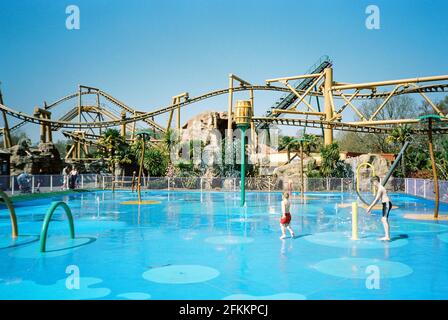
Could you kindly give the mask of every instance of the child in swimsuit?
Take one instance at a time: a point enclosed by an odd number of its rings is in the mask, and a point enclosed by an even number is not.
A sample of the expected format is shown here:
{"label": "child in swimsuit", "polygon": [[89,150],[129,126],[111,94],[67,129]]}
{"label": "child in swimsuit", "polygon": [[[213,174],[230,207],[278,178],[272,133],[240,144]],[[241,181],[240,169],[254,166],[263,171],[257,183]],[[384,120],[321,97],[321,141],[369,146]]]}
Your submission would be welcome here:
{"label": "child in swimsuit", "polygon": [[370,206],[366,210],[368,214],[369,214],[375,204],[381,199],[382,203],[382,216],[381,220],[385,231],[385,236],[379,239],[383,241],[390,241],[390,227],[388,221],[389,214],[392,208],[392,204],[390,199],[384,186],[381,185],[379,177],[374,176],[370,179],[377,189],[377,194],[374,200]]}
{"label": "child in swimsuit", "polygon": [[279,239],[285,239],[286,237],[286,229],[288,230],[291,236],[291,239],[295,237],[294,233],[291,227],[290,226],[291,218],[290,209],[289,194],[290,193],[286,192],[283,194],[282,207],[282,216],[280,220],[280,225],[282,233],[282,235]]}

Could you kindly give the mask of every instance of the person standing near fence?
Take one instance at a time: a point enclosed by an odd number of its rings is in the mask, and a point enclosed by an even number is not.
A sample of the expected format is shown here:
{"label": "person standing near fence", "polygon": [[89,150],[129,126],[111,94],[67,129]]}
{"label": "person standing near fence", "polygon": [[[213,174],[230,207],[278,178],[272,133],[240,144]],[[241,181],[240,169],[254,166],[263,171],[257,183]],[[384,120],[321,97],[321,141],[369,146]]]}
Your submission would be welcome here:
{"label": "person standing near fence", "polygon": [[39,169],[39,173],[37,175],[37,183],[35,191],[39,193],[40,193],[40,187],[42,183],[42,171],[43,173],[42,169]]}
{"label": "person standing near fence", "polygon": [[68,188],[69,180],[70,170],[70,166],[65,166],[62,172],[63,180],[63,184],[61,189],[63,190],[67,190]]}
{"label": "person standing near fence", "polygon": [[78,180],[78,172],[76,168],[77,167],[73,167],[73,168],[70,173],[69,180],[69,187],[70,189],[74,189],[77,188]]}
{"label": "person standing near fence", "polygon": [[17,182],[21,193],[30,193],[31,191],[31,178],[25,169],[17,178]]}

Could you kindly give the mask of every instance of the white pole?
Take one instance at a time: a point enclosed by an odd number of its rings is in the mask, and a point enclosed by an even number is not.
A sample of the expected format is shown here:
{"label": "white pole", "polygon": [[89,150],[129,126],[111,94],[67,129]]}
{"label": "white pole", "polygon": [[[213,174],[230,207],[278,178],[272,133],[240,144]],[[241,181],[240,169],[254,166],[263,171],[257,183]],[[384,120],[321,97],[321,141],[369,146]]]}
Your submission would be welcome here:
{"label": "white pole", "polygon": [[15,183],[14,176],[11,176],[11,193],[13,196],[15,188]]}
{"label": "white pole", "polygon": [[81,175],[81,189],[85,188],[84,187],[84,175]]}
{"label": "white pole", "polygon": [[105,190],[105,176],[102,176],[102,189]]}
{"label": "white pole", "polygon": [[53,191],[53,175],[50,175],[50,191]]}

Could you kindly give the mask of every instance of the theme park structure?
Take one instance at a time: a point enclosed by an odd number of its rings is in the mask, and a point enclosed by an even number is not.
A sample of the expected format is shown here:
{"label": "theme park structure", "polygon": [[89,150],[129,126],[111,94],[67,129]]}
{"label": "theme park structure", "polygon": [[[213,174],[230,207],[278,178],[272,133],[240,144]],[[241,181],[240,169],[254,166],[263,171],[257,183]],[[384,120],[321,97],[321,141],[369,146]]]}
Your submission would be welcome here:
{"label": "theme park structure", "polygon": [[[433,134],[443,134],[448,132],[448,118],[430,98],[429,94],[442,93],[448,91],[448,75],[422,77],[362,83],[352,83],[336,81],[333,76],[333,62],[325,55],[305,74],[295,76],[279,77],[266,80],[264,84],[256,85],[233,74],[228,77],[229,83],[228,87],[193,97],[187,92],[173,96],[169,105],[154,108],[150,111],[142,111],[126,104],[100,89],[95,87],[80,85],[76,91],[50,104],[45,103],[40,107],[36,107],[33,115],[27,114],[10,107],[0,100],[0,109],[3,115],[4,127],[2,131],[5,149],[11,147],[11,132],[29,123],[40,125],[40,142],[52,142],[52,132],[62,130],[65,136],[74,142],[68,151],[65,159],[80,160],[87,160],[89,145],[95,145],[104,128],[119,127],[123,137],[129,140],[134,140],[139,130],[152,130],[156,139],[171,129],[181,130],[181,111],[194,103],[222,95],[228,95],[228,133],[231,137],[235,119],[234,92],[248,92],[248,98],[243,105],[251,108],[247,126],[251,135],[256,138],[258,132],[273,125],[280,125],[317,128],[322,128],[324,145],[332,144],[334,130],[351,131],[362,133],[388,133],[399,125],[410,125],[412,134],[427,134],[431,142]],[[433,115],[424,119],[420,118],[411,119],[407,118],[379,119],[379,115],[392,98],[404,95],[419,95],[431,108]],[[283,96],[261,116],[255,116],[255,91],[283,92]],[[366,100],[381,101],[374,112],[370,114],[364,114],[359,106]],[[72,106],[57,120],[51,119],[52,111],[70,101]],[[157,117],[168,113],[168,123],[164,126],[156,121]],[[10,128],[8,116],[20,121]],[[175,116],[177,125],[173,128],[172,123]],[[422,121],[426,121],[429,125],[421,126]],[[89,102],[84,98],[90,96]]]}

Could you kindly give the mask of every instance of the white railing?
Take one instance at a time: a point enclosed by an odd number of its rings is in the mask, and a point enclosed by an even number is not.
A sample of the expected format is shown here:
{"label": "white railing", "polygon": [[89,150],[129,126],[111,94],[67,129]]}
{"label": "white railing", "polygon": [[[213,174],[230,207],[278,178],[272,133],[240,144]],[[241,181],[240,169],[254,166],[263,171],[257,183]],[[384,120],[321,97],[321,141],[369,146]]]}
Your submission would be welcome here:
{"label": "white railing", "polygon": [[[63,175],[29,175],[25,177],[22,177],[18,176],[0,176],[0,189],[12,195],[16,194],[37,193],[45,193],[65,190],[69,189],[68,181],[65,179]],[[76,180],[75,188],[86,189],[95,189],[101,187],[101,175],[93,174],[80,174]]]}
{"label": "white railing", "polygon": [[[407,178],[405,182],[405,193],[413,195],[432,200],[435,198],[434,185],[434,181],[427,179]],[[448,181],[442,180],[441,182],[439,179],[439,197],[440,201],[444,202],[448,202]]]}
{"label": "white railing", "polygon": [[[210,191],[239,191],[241,180],[237,177],[144,177],[141,182],[142,189],[161,190],[187,190]],[[20,184],[17,176],[0,176],[0,188],[10,194],[41,193],[68,190],[68,184],[64,185],[64,177],[60,175],[29,175],[27,179],[28,184],[24,186],[22,180]],[[114,181],[116,190],[123,189],[132,189],[133,176],[116,176],[101,174],[79,174],[75,188],[82,189],[111,190]],[[300,179],[279,178],[272,176],[246,177],[246,191],[282,191],[301,192],[301,187]],[[429,199],[434,199],[434,184],[432,180],[408,178],[404,179],[394,178],[387,183],[386,188],[393,192],[400,192]],[[304,192],[354,192],[356,186],[353,178],[304,178]],[[440,200],[448,203],[448,181],[439,181]],[[134,187],[136,187],[137,179],[134,179]],[[367,190],[360,190],[367,193]]]}

